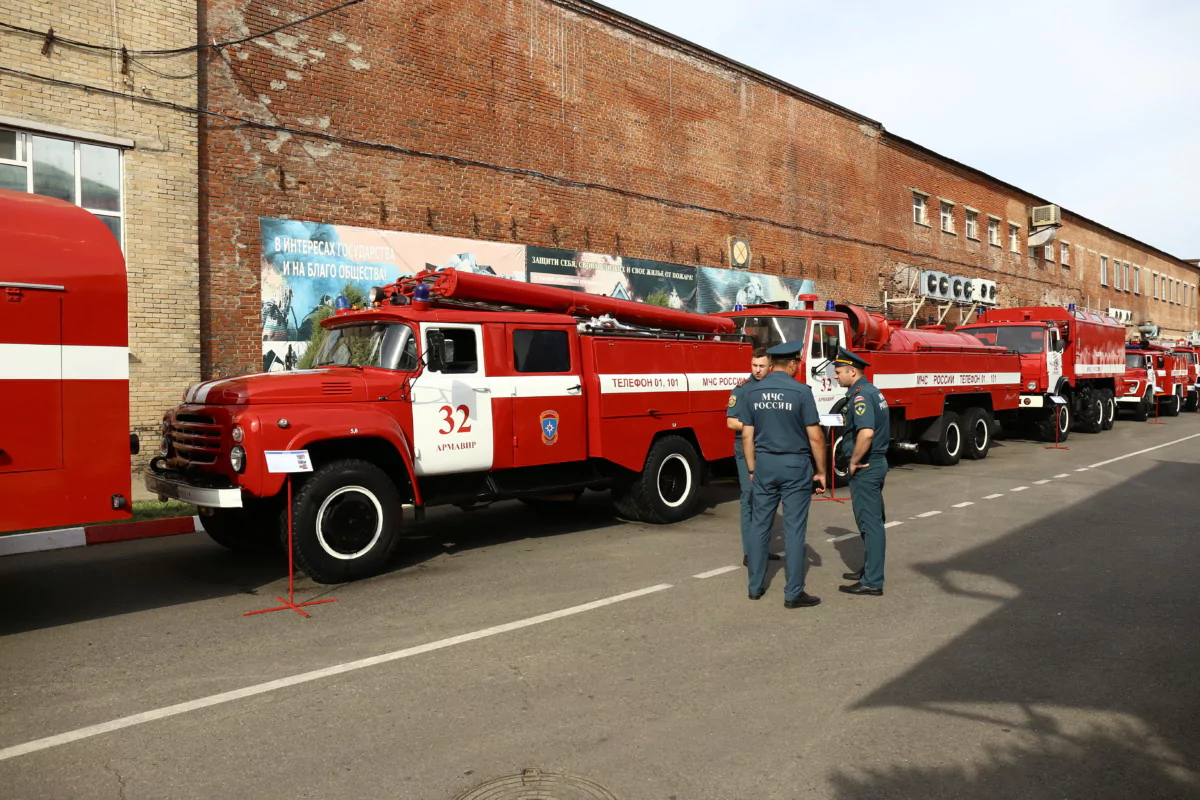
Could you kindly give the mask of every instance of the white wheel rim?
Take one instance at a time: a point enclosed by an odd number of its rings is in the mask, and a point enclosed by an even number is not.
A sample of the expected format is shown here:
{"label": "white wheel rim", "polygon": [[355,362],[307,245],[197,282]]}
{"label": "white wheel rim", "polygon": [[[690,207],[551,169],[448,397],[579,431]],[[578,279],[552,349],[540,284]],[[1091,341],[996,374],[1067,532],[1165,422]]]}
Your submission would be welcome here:
{"label": "white wheel rim", "polygon": [[[686,458],[677,453],[672,453],[666,457],[660,465],[656,477],[656,489],[660,499],[668,508],[676,508],[682,506],[690,495],[692,487],[692,470]],[[666,468],[676,462],[682,468],[684,480],[683,489],[677,500],[671,501],[663,493],[663,473]]]}
{"label": "white wheel rim", "polygon": [[[317,512],[315,525],[317,541],[326,554],[340,560],[352,560],[360,557],[370,551],[378,541],[382,533],[384,516],[381,504],[372,492],[364,487],[356,485],[352,485],[339,488],[328,495],[321,504]],[[362,495],[374,506],[377,521],[375,529],[368,543],[363,547],[352,553],[344,553],[333,548],[326,538],[323,524],[325,513],[333,502],[341,496],[352,492]]]}
{"label": "white wheel rim", "polygon": [[1063,405],[1059,425],[1060,433],[1065,433],[1069,428],[1069,410]]}
{"label": "white wheel rim", "polygon": [[[961,431],[957,423],[952,423],[947,426],[946,445],[947,453],[952,457],[958,455],[961,448]],[[951,447],[952,442],[954,446]]]}
{"label": "white wheel rim", "polygon": [[[990,434],[988,427],[987,420],[980,418],[975,423],[974,445],[977,450],[982,451],[986,448],[989,440]],[[982,441],[979,434],[982,433]]]}

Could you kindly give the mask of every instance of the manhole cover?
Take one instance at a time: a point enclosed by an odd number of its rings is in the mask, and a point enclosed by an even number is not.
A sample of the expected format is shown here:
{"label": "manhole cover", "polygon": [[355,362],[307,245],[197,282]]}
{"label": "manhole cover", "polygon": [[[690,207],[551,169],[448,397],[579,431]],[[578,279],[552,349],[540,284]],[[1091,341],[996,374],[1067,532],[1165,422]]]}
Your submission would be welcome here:
{"label": "manhole cover", "polygon": [[489,781],[460,794],[455,800],[617,800],[615,795],[588,779],[559,773],[545,772],[535,769],[526,769],[522,773]]}

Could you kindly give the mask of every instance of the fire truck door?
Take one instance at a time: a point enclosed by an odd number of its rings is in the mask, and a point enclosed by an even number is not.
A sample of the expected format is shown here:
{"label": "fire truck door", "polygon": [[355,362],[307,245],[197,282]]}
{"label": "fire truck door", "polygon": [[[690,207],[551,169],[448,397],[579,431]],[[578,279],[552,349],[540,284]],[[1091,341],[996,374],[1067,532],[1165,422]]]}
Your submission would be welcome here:
{"label": "fire truck door", "polygon": [[827,414],[835,403],[845,395],[845,391],[835,380],[832,360],[844,343],[841,323],[833,321],[827,322],[814,321],[811,327],[809,351],[809,357],[804,367],[808,384],[813,392],[819,414]]}
{"label": "fire truck door", "polygon": [[58,290],[5,287],[0,289],[0,397],[4,397],[4,411],[0,416],[0,473],[60,469],[63,465],[63,382],[61,336],[61,295]]}
{"label": "fire truck door", "polygon": [[1047,390],[1053,394],[1057,391],[1059,381],[1063,374],[1063,355],[1059,348],[1059,330],[1050,327],[1048,334],[1048,339],[1046,343],[1046,352],[1048,379]]}
{"label": "fire truck door", "polygon": [[494,443],[491,387],[489,382],[481,324],[423,323],[420,330],[422,354],[428,364],[429,332],[438,331],[445,337],[446,363],[441,371],[434,371],[426,366],[413,384],[412,405],[416,472],[420,475],[432,475],[490,470],[493,464]]}
{"label": "fire truck door", "polygon": [[498,391],[503,386],[512,400],[512,439],[514,450],[513,464],[517,467],[580,461],[587,458],[587,427],[578,337],[574,331],[561,328],[515,325],[506,325],[512,370],[516,373],[510,379],[496,379]]}

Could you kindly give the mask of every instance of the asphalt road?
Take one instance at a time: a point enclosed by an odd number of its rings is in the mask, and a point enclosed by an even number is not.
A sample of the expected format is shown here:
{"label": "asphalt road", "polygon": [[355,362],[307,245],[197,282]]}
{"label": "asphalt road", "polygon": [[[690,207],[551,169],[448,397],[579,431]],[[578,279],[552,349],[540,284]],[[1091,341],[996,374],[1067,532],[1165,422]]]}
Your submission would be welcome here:
{"label": "asphalt road", "polygon": [[710,509],[688,523],[657,528],[615,520],[601,494],[562,514],[512,504],[432,514],[390,573],[351,585],[322,588],[300,579],[299,598],[337,597],[304,620],[291,612],[242,617],[287,590],[279,560],[247,561],[224,551],[199,534],[0,559],[0,796],[7,798],[394,798],[451,800],[477,784],[531,767],[585,776],[624,800],[859,798],[1179,798],[1200,796],[1199,582],[1200,415],[1185,415],[1158,426],[1123,421],[1105,435],[1072,435],[1064,451],[1018,441],[1000,442],[987,460],[945,468],[906,463],[888,474],[889,531],[886,597],[858,599],[837,593],[841,573],[861,562],[849,506],[819,502],[810,519],[808,590],[826,601],[816,609],[785,610],[779,575],[762,602],[748,602],[737,531],[736,487],[709,486]]}

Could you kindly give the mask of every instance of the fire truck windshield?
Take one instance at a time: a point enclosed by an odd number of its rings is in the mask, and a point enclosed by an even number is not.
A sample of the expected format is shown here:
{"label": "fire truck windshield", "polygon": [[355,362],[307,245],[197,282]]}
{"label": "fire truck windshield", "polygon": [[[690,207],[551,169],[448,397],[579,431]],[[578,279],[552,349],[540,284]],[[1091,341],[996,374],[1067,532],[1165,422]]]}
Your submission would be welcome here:
{"label": "fire truck windshield", "polygon": [[346,325],[331,329],[325,336],[313,361],[313,367],[328,366],[377,367],[394,370],[415,370],[417,365],[415,340],[412,336],[412,330],[406,325],[394,323],[368,323]]}
{"label": "fire truck windshield", "polygon": [[1033,354],[1045,352],[1045,332],[1043,328],[1036,326],[972,326],[961,330],[977,338],[985,345],[1005,347],[1009,350],[1022,354]]}
{"label": "fire truck windshield", "polygon": [[1125,364],[1127,368],[1143,368],[1146,366],[1145,361],[1145,356],[1141,354],[1131,353],[1126,353],[1125,358]]}
{"label": "fire truck windshield", "polygon": [[748,335],[754,340],[756,347],[767,348],[789,341],[800,341],[804,340],[808,319],[801,317],[769,316],[747,316],[733,318],[738,332]]}

